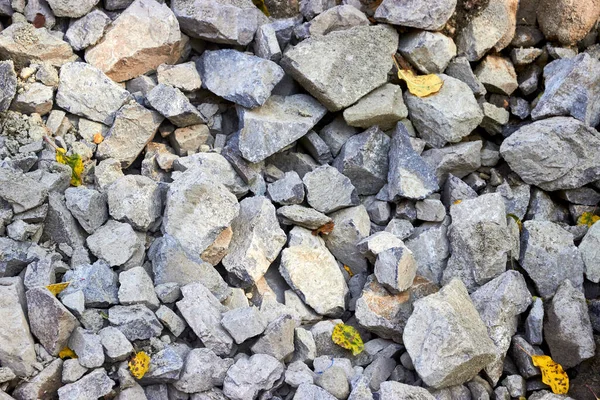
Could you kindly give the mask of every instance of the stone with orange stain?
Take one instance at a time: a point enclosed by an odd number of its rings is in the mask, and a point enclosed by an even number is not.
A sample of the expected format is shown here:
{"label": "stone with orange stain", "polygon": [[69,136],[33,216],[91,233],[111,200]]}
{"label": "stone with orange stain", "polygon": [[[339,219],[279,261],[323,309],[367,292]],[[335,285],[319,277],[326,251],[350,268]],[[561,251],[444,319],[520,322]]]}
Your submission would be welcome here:
{"label": "stone with orange stain", "polygon": [[95,45],[86,49],[85,58],[87,62],[101,70],[114,81],[120,82],[125,81],[155,70],[162,64],[173,64],[179,60],[183,52],[187,39],[179,30],[179,24],[173,12],[165,5],[152,0],[136,0],[111,24],[103,38]]}
{"label": "stone with orange stain", "polygon": [[201,255],[201,259],[213,265],[217,265],[223,258],[227,254],[228,250],[233,234],[231,227],[227,227],[227,228],[223,230],[215,240]]}

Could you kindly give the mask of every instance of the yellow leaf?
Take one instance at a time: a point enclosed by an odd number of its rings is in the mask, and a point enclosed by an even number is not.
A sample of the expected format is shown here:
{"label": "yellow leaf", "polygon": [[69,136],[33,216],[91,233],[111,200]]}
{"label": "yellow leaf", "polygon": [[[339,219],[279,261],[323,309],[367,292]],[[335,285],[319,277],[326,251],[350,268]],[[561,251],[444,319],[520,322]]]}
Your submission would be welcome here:
{"label": "yellow leaf", "polygon": [[522,230],[522,221],[514,214],[510,213],[506,216],[512,218],[517,224],[520,233]]}
{"label": "yellow leaf", "polygon": [[406,81],[409,92],[418,97],[425,97],[437,93],[443,87],[443,80],[434,74],[425,75],[419,76],[415,75],[412,71],[399,69],[398,72],[398,77]]}
{"label": "yellow leaf", "polygon": [[600,216],[596,215],[592,212],[584,212],[578,219],[577,221],[578,225],[586,225],[590,227],[599,220],[600,220]]}
{"label": "yellow leaf", "polygon": [[84,167],[83,162],[81,158],[78,154],[73,154],[70,156],[67,155],[65,149],[58,147],[56,150],[56,161],[62,164],[70,166],[72,170],[72,174],[70,182],[71,186],[80,186],[82,182],[81,179],[81,174],[83,173]]}
{"label": "yellow leaf", "polygon": [[463,201],[460,199],[459,199],[455,201],[454,200],[453,205],[455,205],[459,204]]}
{"label": "yellow leaf", "polygon": [[99,144],[103,142],[104,138],[101,133],[96,133],[93,137],[93,143],[95,144]]}
{"label": "yellow leaf", "polygon": [[260,10],[268,17],[270,16],[270,14],[267,8],[264,0],[252,0],[254,5]]}
{"label": "yellow leaf", "polygon": [[46,286],[46,287],[52,294],[56,296],[57,295],[61,292],[68,287],[71,282],[70,281],[66,282],[53,284]]}
{"label": "yellow leaf", "polygon": [[351,278],[352,276],[353,278],[354,274],[349,266],[348,266],[344,264],[343,266],[344,270],[348,273]]}
{"label": "yellow leaf", "polygon": [[535,366],[539,367],[542,373],[542,382],[550,386],[553,393],[558,394],[566,394],[569,389],[569,380],[568,376],[560,364],[553,361],[551,357],[544,355],[531,355],[532,361]]}
{"label": "yellow leaf", "polygon": [[64,347],[59,353],[58,356],[62,359],[69,358],[74,359],[78,358],[76,354],[73,350],[68,347]]}
{"label": "yellow leaf", "polygon": [[150,358],[145,352],[141,351],[136,353],[133,357],[131,357],[128,363],[128,366],[131,373],[136,379],[141,379],[145,374],[149,370]]}
{"label": "yellow leaf", "polygon": [[364,349],[364,345],[361,337],[357,330],[352,326],[340,323],[334,327],[332,334],[332,339],[334,343],[344,348],[352,351],[353,355],[357,355],[361,353]]}

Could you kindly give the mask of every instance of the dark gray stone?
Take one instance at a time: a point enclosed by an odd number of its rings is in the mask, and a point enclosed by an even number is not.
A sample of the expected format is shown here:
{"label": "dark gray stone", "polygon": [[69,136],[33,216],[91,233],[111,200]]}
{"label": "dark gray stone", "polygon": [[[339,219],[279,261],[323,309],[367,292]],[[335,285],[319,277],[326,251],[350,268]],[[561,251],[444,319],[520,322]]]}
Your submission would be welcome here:
{"label": "dark gray stone", "polygon": [[256,354],[248,358],[242,357],[228,370],[224,381],[223,390],[224,395],[233,400],[243,400],[254,399],[261,390],[270,390],[278,379],[280,379],[284,372],[284,366],[278,360],[271,356],[264,354]]}
{"label": "dark gray stone", "polygon": [[159,84],[147,93],[146,99],[149,105],[159,113],[175,125],[179,127],[186,127],[204,122],[204,119],[198,110],[194,107],[183,93],[178,89],[172,86],[163,84]]}
{"label": "dark gray stone", "polygon": [[379,21],[394,25],[398,25],[436,31],[443,27],[454,12],[456,5],[456,0],[437,0],[426,4],[419,1],[410,1],[401,3],[391,0],[384,0],[377,9],[375,13],[375,18]]}
{"label": "dark gray stone", "polygon": [[10,106],[13,99],[16,93],[17,87],[17,76],[15,71],[13,62],[10,60],[0,62],[0,112],[6,111]]}
{"label": "dark gray stone", "polygon": [[65,193],[66,206],[86,232],[91,234],[97,229],[105,223],[108,218],[108,210],[106,197],[96,190],[90,189],[84,186],[68,188]]}
{"label": "dark gray stone", "polygon": [[137,304],[128,306],[114,306],[109,309],[108,319],[110,323],[122,332],[129,341],[149,339],[153,337],[157,337],[161,334],[163,327],[151,310],[142,304]]}
{"label": "dark gray stone", "polygon": [[83,291],[86,306],[91,307],[105,307],[111,305],[118,304],[117,274],[113,271],[107,263],[101,260],[97,260],[93,265],[87,264],[78,265],[73,269],[66,272],[63,278],[65,282],[70,281],[69,286],[60,293],[60,298],[80,290]]}
{"label": "dark gray stone", "polygon": [[294,171],[285,173],[285,174],[282,178],[268,185],[267,190],[270,199],[274,202],[283,205],[301,204],[304,200],[304,185],[298,174]]}

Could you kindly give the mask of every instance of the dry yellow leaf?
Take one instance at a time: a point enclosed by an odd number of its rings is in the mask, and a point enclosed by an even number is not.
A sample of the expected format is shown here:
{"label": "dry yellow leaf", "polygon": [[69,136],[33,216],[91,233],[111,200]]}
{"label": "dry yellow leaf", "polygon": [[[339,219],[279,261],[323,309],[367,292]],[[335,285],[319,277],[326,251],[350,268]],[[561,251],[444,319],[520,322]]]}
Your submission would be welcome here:
{"label": "dry yellow leaf", "polygon": [[590,227],[599,220],[600,220],[600,216],[596,215],[592,212],[584,212],[578,219],[577,221],[578,225],[586,225]]}
{"label": "dry yellow leaf", "polygon": [[76,354],[73,350],[68,347],[64,347],[59,353],[58,356],[62,359],[69,358],[74,359],[78,358]]}
{"label": "dry yellow leaf", "polygon": [[542,355],[532,355],[531,358],[534,365],[535,366],[539,367],[542,373],[542,382],[550,386],[553,393],[558,394],[566,394],[569,389],[569,380],[568,376],[560,364],[554,362],[550,356]]}
{"label": "dry yellow leaf", "polygon": [[83,162],[81,158],[78,154],[73,154],[70,156],[68,156],[66,150],[57,146],[56,151],[56,161],[62,164],[70,166],[72,170],[72,174],[70,182],[71,186],[80,186],[82,182],[81,178],[84,168]]}
{"label": "dry yellow leaf", "polygon": [[138,352],[129,359],[128,366],[131,373],[136,379],[141,379],[149,369],[150,362],[150,358],[144,351]]}
{"label": "dry yellow leaf", "polygon": [[431,74],[419,76],[415,75],[412,71],[399,69],[398,72],[398,77],[406,82],[410,93],[418,97],[426,97],[437,93],[443,87],[443,82],[441,78],[435,74]]}
{"label": "dry yellow leaf", "polygon": [[71,282],[67,281],[67,282],[52,284],[45,287],[55,296],[57,295],[61,292],[68,287]]}
{"label": "dry yellow leaf", "polygon": [[453,205],[455,205],[459,204],[463,201],[460,199],[459,199],[455,201],[454,200]]}
{"label": "dry yellow leaf", "polygon": [[352,326],[340,323],[334,327],[332,334],[332,341],[339,346],[352,351],[353,355],[357,355],[361,353],[364,349],[364,345],[361,337],[357,330]]}
{"label": "dry yellow leaf", "polygon": [[344,270],[348,273],[351,278],[352,276],[353,278],[354,274],[349,266],[344,264],[343,266]]}
{"label": "dry yellow leaf", "polygon": [[93,143],[95,144],[99,144],[103,142],[104,138],[101,133],[96,133],[93,137]]}

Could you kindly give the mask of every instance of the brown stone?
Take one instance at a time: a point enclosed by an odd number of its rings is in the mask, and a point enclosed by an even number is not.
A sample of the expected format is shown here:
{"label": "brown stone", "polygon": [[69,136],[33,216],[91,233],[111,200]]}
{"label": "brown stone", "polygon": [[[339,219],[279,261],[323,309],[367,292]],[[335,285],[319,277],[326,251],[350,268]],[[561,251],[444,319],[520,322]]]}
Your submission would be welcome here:
{"label": "brown stone", "polygon": [[213,265],[217,265],[227,253],[233,234],[231,227],[227,227],[226,229],[222,231],[212,244],[201,254],[201,259]]}
{"label": "brown stone", "polygon": [[178,22],[171,10],[165,5],[152,0],[136,0],[113,22],[100,42],[86,50],[85,57],[86,61],[101,70],[112,79],[118,82],[125,81],[155,70],[160,64],[173,64],[181,57],[186,38],[181,35]]}
{"label": "brown stone", "polygon": [[537,15],[539,24],[542,31],[548,40],[557,40],[565,45],[575,44],[586,36],[600,16],[600,0],[541,0],[538,7]]}

